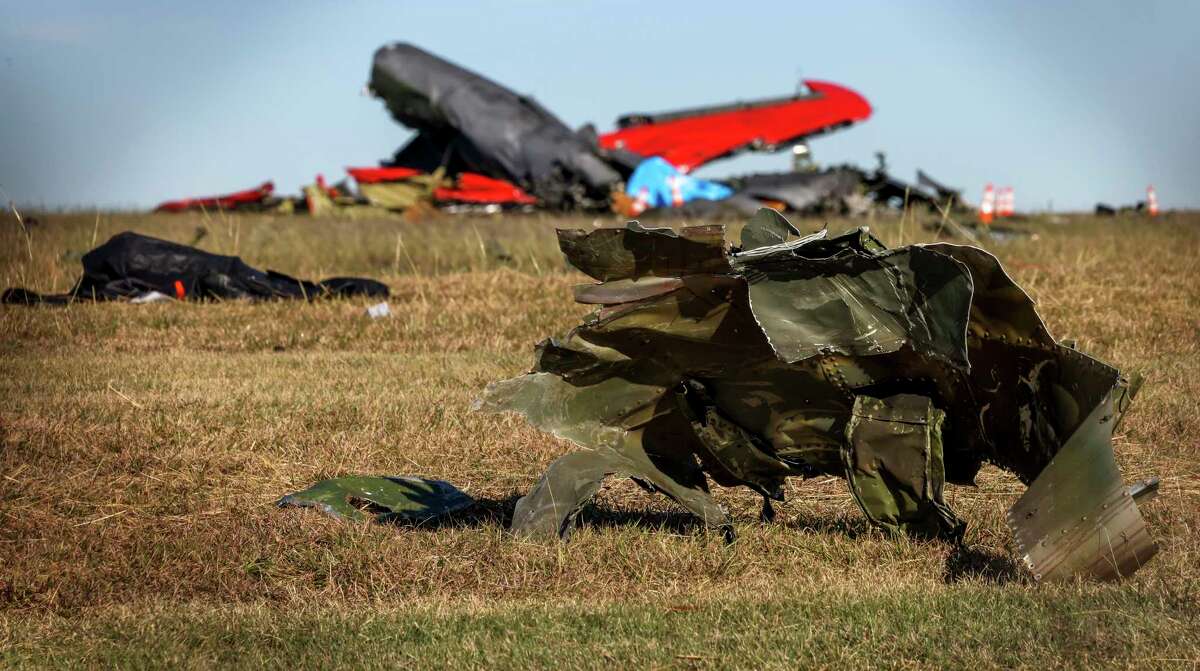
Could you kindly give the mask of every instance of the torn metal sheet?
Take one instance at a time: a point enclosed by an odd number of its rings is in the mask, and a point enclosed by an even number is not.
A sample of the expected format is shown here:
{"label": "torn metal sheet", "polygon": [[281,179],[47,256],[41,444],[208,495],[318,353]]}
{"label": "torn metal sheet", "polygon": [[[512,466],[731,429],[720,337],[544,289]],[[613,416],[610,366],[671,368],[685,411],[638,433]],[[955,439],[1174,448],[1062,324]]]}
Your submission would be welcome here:
{"label": "torn metal sheet", "polygon": [[338,519],[363,520],[373,517],[378,522],[393,521],[418,522],[461,511],[473,505],[475,500],[445,481],[407,476],[382,477],[368,476],[352,476],[321,481],[304,490],[283,496],[276,504],[281,507],[312,507]]}
{"label": "torn metal sheet", "polygon": [[728,180],[728,184],[739,194],[760,200],[781,203],[788,211],[808,214],[829,213],[841,213],[847,210],[846,199],[860,193],[863,175],[857,170],[836,168],[821,172],[794,172],[750,174]]}
{"label": "torn metal sheet", "polygon": [[[624,475],[664,493],[713,527],[730,532],[730,519],[709,494],[710,484],[748,487],[763,496],[766,519],[787,477],[837,476],[845,478],[870,523],[893,532],[959,539],[965,526],[943,500],[944,484],[971,485],[982,463],[996,464],[1032,486],[1014,510],[1013,527],[1037,576],[1046,579],[1081,574],[1104,578],[1128,575],[1154,553],[1137,507],[1119,497],[1125,491],[1112,455],[1111,427],[1127,409],[1138,381],[1052,338],[1030,299],[989,252],[973,247],[937,243],[889,249],[863,229],[832,237],[823,232],[803,237],[777,213],[764,210],[750,220],[735,243],[718,226],[651,230],[634,223],[623,229],[559,232],[560,245],[569,262],[599,282],[576,290],[579,301],[600,307],[569,333],[540,343],[531,373],[490,385],[476,404],[478,410],[522,413],[534,426],[586,448],[560,458],[518,506],[512,529],[521,534],[566,536],[575,515],[609,475]],[[1064,538],[1044,545],[1066,557],[1045,557],[1039,549],[1051,530]],[[1116,517],[1096,521],[1096,511],[1112,508]]]}
{"label": "torn metal sheet", "polygon": [[572,230],[558,230],[560,248],[569,263],[578,270],[600,281],[635,279],[648,276],[657,277],[673,277],[692,272],[723,272],[729,269],[724,248],[723,228],[718,226],[689,227],[678,233],[669,228],[645,228],[632,221],[625,229],[607,228],[590,231]]}
{"label": "torn metal sheet", "polygon": [[1111,436],[1117,418],[1111,397],[1106,397],[1091,413],[1008,513],[1008,520],[1024,562],[1039,580],[1061,579],[1078,573],[1108,581],[1130,575],[1153,557],[1158,550],[1134,500],[1150,491],[1149,487],[1128,488],[1122,480],[1112,451]]}
{"label": "torn metal sheet", "polygon": [[959,191],[941,185],[919,170],[917,183],[906,182],[888,174],[885,157],[878,153],[879,164],[874,170],[868,171],[847,165],[819,171],[813,170],[753,174],[729,178],[723,181],[734,190],[733,196],[715,203],[687,203],[680,214],[691,216],[735,213],[752,214],[754,209],[747,210],[747,202],[754,208],[765,206],[792,213],[857,215],[866,213],[872,205],[897,209],[918,205],[938,212],[948,208],[948,212],[961,211],[964,206]]}

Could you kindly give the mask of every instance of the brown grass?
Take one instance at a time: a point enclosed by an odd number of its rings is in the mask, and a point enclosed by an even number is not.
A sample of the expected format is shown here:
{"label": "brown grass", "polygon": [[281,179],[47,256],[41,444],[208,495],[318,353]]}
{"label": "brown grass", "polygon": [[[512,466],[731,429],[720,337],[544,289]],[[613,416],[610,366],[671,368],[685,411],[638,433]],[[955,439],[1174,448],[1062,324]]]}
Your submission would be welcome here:
{"label": "brown grass", "polygon": [[[727,547],[666,502],[624,482],[610,483],[569,544],[516,541],[503,531],[505,511],[565,446],[513,418],[471,414],[468,403],[487,382],[526,370],[534,341],[572,326],[586,310],[570,302],[570,286],[584,279],[565,270],[554,248],[552,227],[617,222],[542,217],[349,222],[264,217],[100,215],[41,215],[28,240],[11,219],[0,230],[0,284],[65,291],[78,274],[78,254],[127,228],[189,243],[199,225],[208,232],[199,246],[302,277],[366,273],[392,286],[392,319],[371,321],[363,314],[366,301],[250,304],[75,305],[65,309],[0,306],[0,642],[26,661],[57,647],[86,657],[107,635],[71,638],[107,620],[183,617],[209,623],[214,608],[258,623],[315,606],[314,619],[364,611],[421,613],[431,618],[501,615],[531,609],[622,619],[619,608],[671,604],[761,604],[833,601],[866,604],[913,599],[964,606],[1011,603],[1014,636],[1034,636],[1018,622],[1029,600],[1044,604],[1134,603],[1153,610],[1153,630],[1137,611],[1104,623],[1101,639],[1129,643],[1108,660],[1133,664],[1146,646],[1171,645],[1169,658],[1196,659],[1200,538],[1200,216],[1027,223],[1039,239],[989,245],[1036,300],[1054,335],[1078,338],[1081,349],[1148,378],[1115,443],[1126,479],[1163,475],[1162,494],[1145,512],[1163,549],[1153,564],[1122,585],[1037,586],[1017,568],[1003,514],[1023,489],[1003,472],[985,470],[976,489],[950,487],[949,502],[970,525],[967,553],[940,544],[889,540],[869,530],[840,480],[792,481],[776,524],[757,522],[757,497],[741,491],[718,492],[737,520],[738,542]],[[418,529],[340,523],[310,511],[275,509],[272,501],[319,478],[353,473],[426,475],[447,479],[489,503],[484,513],[456,524]],[[891,244],[902,235],[896,219],[879,219],[872,228]],[[1002,664],[997,645],[978,652],[983,665]],[[903,239],[930,239],[909,220]]]}

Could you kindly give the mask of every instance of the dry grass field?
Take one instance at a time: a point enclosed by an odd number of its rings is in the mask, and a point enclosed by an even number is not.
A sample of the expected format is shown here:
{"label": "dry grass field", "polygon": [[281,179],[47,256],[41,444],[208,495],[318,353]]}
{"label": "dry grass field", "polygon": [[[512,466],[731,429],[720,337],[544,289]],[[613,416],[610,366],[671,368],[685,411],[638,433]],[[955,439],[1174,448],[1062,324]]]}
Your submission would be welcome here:
{"label": "dry grass field", "polygon": [[[667,502],[623,481],[610,482],[567,544],[518,541],[503,530],[514,501],[567,446],[512,417],[471,414],[468,404],[488,382],[527,370],[535,341],[572,326],[588,310],[571,302],[569,287],[586,279],[562,266],[552,228],[618,224],[613,218],[491,217],[356,222],[262,216],[40,215],[28,238],[10,217],[0,222],[0,285],[65,292],[79,274],[79,254],[125,229],[198,245],[303,278],[362,273],[390,285],[392,318],[370,321],[363,301],[244,303],[77,304],[65,308],[0,306],[0,667],[570,668],[1021,667],[1196,668],[1200,661],[1200,215],[1023,222],[1038,238],[986,244],[1036,300],[1055,337],[1076,337],[1082,350],[1147,377],[1146,385],[1115,440],[1126,480],[1162,475],[1161,495],[1144,510],[1162,550],[1152,564],[1123,584],[1036,584],[1019,567],[1002,516],[1024,489],[1013,477],[985,468],[977,488],[948,487],[949,502],[970,525],[965,547],[889,539],[869,529],[841,480],[793,480],[775,523],[759,523],[757,495],[724,489],[716,495],[734,514],[739,539],[728,545]],[[321,478],[346,474],[416,474],[448,479],[483,502],[476,512],[424,529],[338,522],[310,510],[276,509],[275,499]],[[867,223],[888,244],[932,239],[910,219],[883,218],[870,222],[831,221],[833,231]]]}

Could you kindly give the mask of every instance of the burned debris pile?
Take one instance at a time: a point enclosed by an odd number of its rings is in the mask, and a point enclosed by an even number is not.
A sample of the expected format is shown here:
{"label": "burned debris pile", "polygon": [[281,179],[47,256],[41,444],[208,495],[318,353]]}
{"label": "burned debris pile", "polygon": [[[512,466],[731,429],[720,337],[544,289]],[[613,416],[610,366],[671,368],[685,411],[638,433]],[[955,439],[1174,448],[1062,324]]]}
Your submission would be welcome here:
{"label": "burned debris pile", "polygon": [[6,289],[0,298],[0,302],[14,304],[65,304],[77,301],[101,301],[125,299],[137,302],[172,299],[183,300],[237,299],[313,299],[338,296],[388,296],[388,286],[374,280],[354,277],[335,277],[316,282],[301,280],[273,271],[261,271],[246,264],[238,257],[215,254],[177,243],[124,231],[82,257],[83,274],[73,289],[63,294],[40,294],[21,288]]}

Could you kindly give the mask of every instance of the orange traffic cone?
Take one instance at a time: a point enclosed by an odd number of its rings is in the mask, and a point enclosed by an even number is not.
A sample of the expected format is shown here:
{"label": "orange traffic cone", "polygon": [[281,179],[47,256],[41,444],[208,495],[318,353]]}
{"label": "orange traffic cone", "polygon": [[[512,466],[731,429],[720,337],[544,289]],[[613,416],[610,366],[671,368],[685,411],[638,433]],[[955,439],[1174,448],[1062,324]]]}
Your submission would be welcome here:
{"label": "orange traffic cone", "polygon": [[1014,189],[1010,186],[1001,189],[999,194],[996,213],[998,217],[1011,217],[1015,212],[1015,200]]}
{"label": "orange traffic cone", "polygon": [[1159,213],[1159,209],[1156,192],[1153,185],[1147,186],[1147,203],[1148,211],[1150,216],[1157,216]]}
{"label": "orange traffic cone", "polygon": [[979,213],[980,221],[984,224],[990,224],[993,219],[995,200],[995,192],[992,184],[988,183],[985,187],[983,197],[980,204]]}

